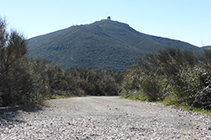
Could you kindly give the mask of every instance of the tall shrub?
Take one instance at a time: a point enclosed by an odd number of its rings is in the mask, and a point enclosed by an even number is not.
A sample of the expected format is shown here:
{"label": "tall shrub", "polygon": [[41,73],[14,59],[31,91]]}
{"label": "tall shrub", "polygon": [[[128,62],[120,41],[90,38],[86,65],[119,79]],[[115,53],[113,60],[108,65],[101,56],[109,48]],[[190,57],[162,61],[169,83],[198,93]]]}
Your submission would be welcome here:
{"label": "tall shrub", "polygon": [[0,94],[1,106],[22,105],[25,109],[30,108],[38,108],[44,101],[49,95],[49,84],[48,80],[47,71],[50,65],[48,63],[36,60],[29,59],[26,57],[27,51],[27,44],[25,38],[17,32],[13,31],[9,34],[6,30],[6,25],[4,20],[0,20]]}

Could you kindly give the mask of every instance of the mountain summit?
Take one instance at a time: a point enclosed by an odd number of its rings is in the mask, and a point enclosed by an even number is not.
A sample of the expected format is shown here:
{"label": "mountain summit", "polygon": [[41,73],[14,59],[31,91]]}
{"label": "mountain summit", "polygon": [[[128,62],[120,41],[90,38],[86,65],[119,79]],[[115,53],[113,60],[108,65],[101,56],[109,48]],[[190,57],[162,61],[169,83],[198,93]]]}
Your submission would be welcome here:
{"label": "mountain summit", "polygon": [[138,59],[144,56],[149,53],[157,51],[166,47],[178,47],[184,49],[194,50],[198,50],[199,48],[188,43],[176,40],[153,36],[141,33],[137,31],[132,28],[127,24],[111,20],[109,17],[108,19],[97,21],[93,23],[84,25],[74,26],[47,34],[35,37],[28,40],[29,53],[29,57],[40,59],[50,60],[54,64],[60,65],[66,70],[75,67],[84,67],[96,69],[114,70],[123,71],[132,65],[137,63]]}

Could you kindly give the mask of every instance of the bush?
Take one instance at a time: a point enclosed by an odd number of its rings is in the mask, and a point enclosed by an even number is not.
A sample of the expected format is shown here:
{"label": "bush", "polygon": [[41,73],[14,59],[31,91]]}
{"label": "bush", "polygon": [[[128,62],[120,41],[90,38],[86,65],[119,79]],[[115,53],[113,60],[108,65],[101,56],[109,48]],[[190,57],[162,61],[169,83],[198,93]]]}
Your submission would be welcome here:
{"label": "bush", "polygon": [[203,108],[211,110],[211,87],[209,86],[206,87],[202,89],[202,90],[198,92],[194,95],[194,99],[192,105],[193,106],[199,108]]}
{"label": "bush", "polygon": [[193,52],[187,51],[183,51],[179,49],[169,48],[160,51],[156,54],[151,54],[146,57],[146,59],[141,59],[138,65],[130,68],[126,73],[122,88],[123,89],[121,95],[128,98],[137,98],[141,97],[141,100],[145,99],[149,101],[156,101],[160,100],[168,104],[187,105],[195,107],[202,108],[210,109],[211,97],[210,86],[211,88],[211,67],[210,56],[210,51],[205,51],[205,56],[199,59],[195,56]]}
{"label": "bush", "polygon": [[141,70],[136,68],[137,67],[134,67],[130,69],[125,73],[124,79],[122,84],[122,88],[121,95],[122,96],[127,98],[131,96],[131,97],[138,93],[142,93],[140,86],[142,81],[142,77],[145,76],[142,74],[144,74]]}
{"label": "bush", "polygon": [[150,75],[143,72],[138,68],[136,67],[132,67],[127,73],[125,77],[124,81],[122,85],[122,89],[121,95],[124,97],[133,97],[135,96],[141,100],[156,101],[161,99],[162,97],[162,88],[161,90],[160,84],[162,84],[162,81],[159,76],[153,77],[156,75]]}
{"label": "bush", "polygon": [[161,86],[159,84],[159,79],[155,79],[158,77],[148,76],[147,76],[142,83],[142,86],[143,92],[146,96],[149,102],[150,101],[156,101],[161,100],[162,96],[161,90]]}
{"label": "bush", "polygon": [[48,66],[45,62],[37,61],[25,58],[17,62],[9,72],[9,77],[7,80],[8,84],[9,82],[9,87],[3,95],[2,95],[4,106],[13,105],[22,105],[24,109],[35,109],[41,107],[43,103],[47,98],[48,100],[50,90],[49,89],[47,73]]}
{"label": "bush", "polygon": [[71,69],[65,72],[64,76],[56,84],[56,88],[54,86],[54,89],[58,89],[60,90],[67,91],[71,93],[76,96],[84,96],[88,95],[103,96],[118,95],[119,92],[121,88],[120,89],[120,84],[123,78],[122,79],[122,74],[114,71],[95,70],[83,68],[73,68],[75,69]]}
{"label": "bush", "polygon": [[23,85],[23,89],[25,89],[25,91],[20,92],[23,94],[20,94],[22,98],[23,99],[21,104],[28,108],[36,108],[34,109],[41,107],[46,99],[49,99],[50,94],[50,90],[49,81],[47,73],[50,66],[50,63],[42,61],[29,59],[26,59],[20,67],[26,71],[24,75],[27,76],[25,80],[26,81],[22,83]]}
{"label": "bush", "polygon": [[22,105],[24,109],[33,108],[39,108],[42,104],[47,97],[48,99],[49,93],[49,89],[47,71],[49,67],[49,63],[34,60],[26,58],[27,50],[27,44],[25,38],[21,35],[14,31],[9,34],[6,30],[6,26],[4,21],[0,20],[0,90],[1,106]]}

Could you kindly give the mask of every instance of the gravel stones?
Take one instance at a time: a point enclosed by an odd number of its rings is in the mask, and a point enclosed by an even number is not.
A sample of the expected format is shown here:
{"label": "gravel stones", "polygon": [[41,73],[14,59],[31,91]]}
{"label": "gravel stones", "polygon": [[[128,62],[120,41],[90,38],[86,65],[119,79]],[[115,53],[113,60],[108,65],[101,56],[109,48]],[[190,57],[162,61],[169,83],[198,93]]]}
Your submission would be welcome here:
{"label": "gravel stones", "polygon": [[77,140],[85,139],[89,140],[96,139],[133,139],[165,139],[195,139],[206,140],[211,139],[211,132],[210,130],[211,120],[210,116],[203,115],[193,112],[176,109],[173,107],[166,107],[160,104],[127,100],[116,97],[82,97],[78,98],[72,98],[51,100],[47,102],[49,106],[42,110],[35,112],[30,112],[30,113],[19,111],[15,113],[5,113],[0,115],[0,139],[40,139],[51,140],[66,139]]}

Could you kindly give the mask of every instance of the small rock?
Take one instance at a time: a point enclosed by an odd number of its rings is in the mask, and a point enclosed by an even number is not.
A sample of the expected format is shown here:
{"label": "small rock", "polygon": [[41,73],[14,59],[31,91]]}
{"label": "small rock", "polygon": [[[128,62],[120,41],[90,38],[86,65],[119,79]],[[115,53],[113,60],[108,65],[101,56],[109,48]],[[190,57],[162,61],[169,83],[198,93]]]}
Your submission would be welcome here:
{"label": "small rock", "polygon": [[211,130],[211,126],[207,128],[209,129],[207,130]]}

